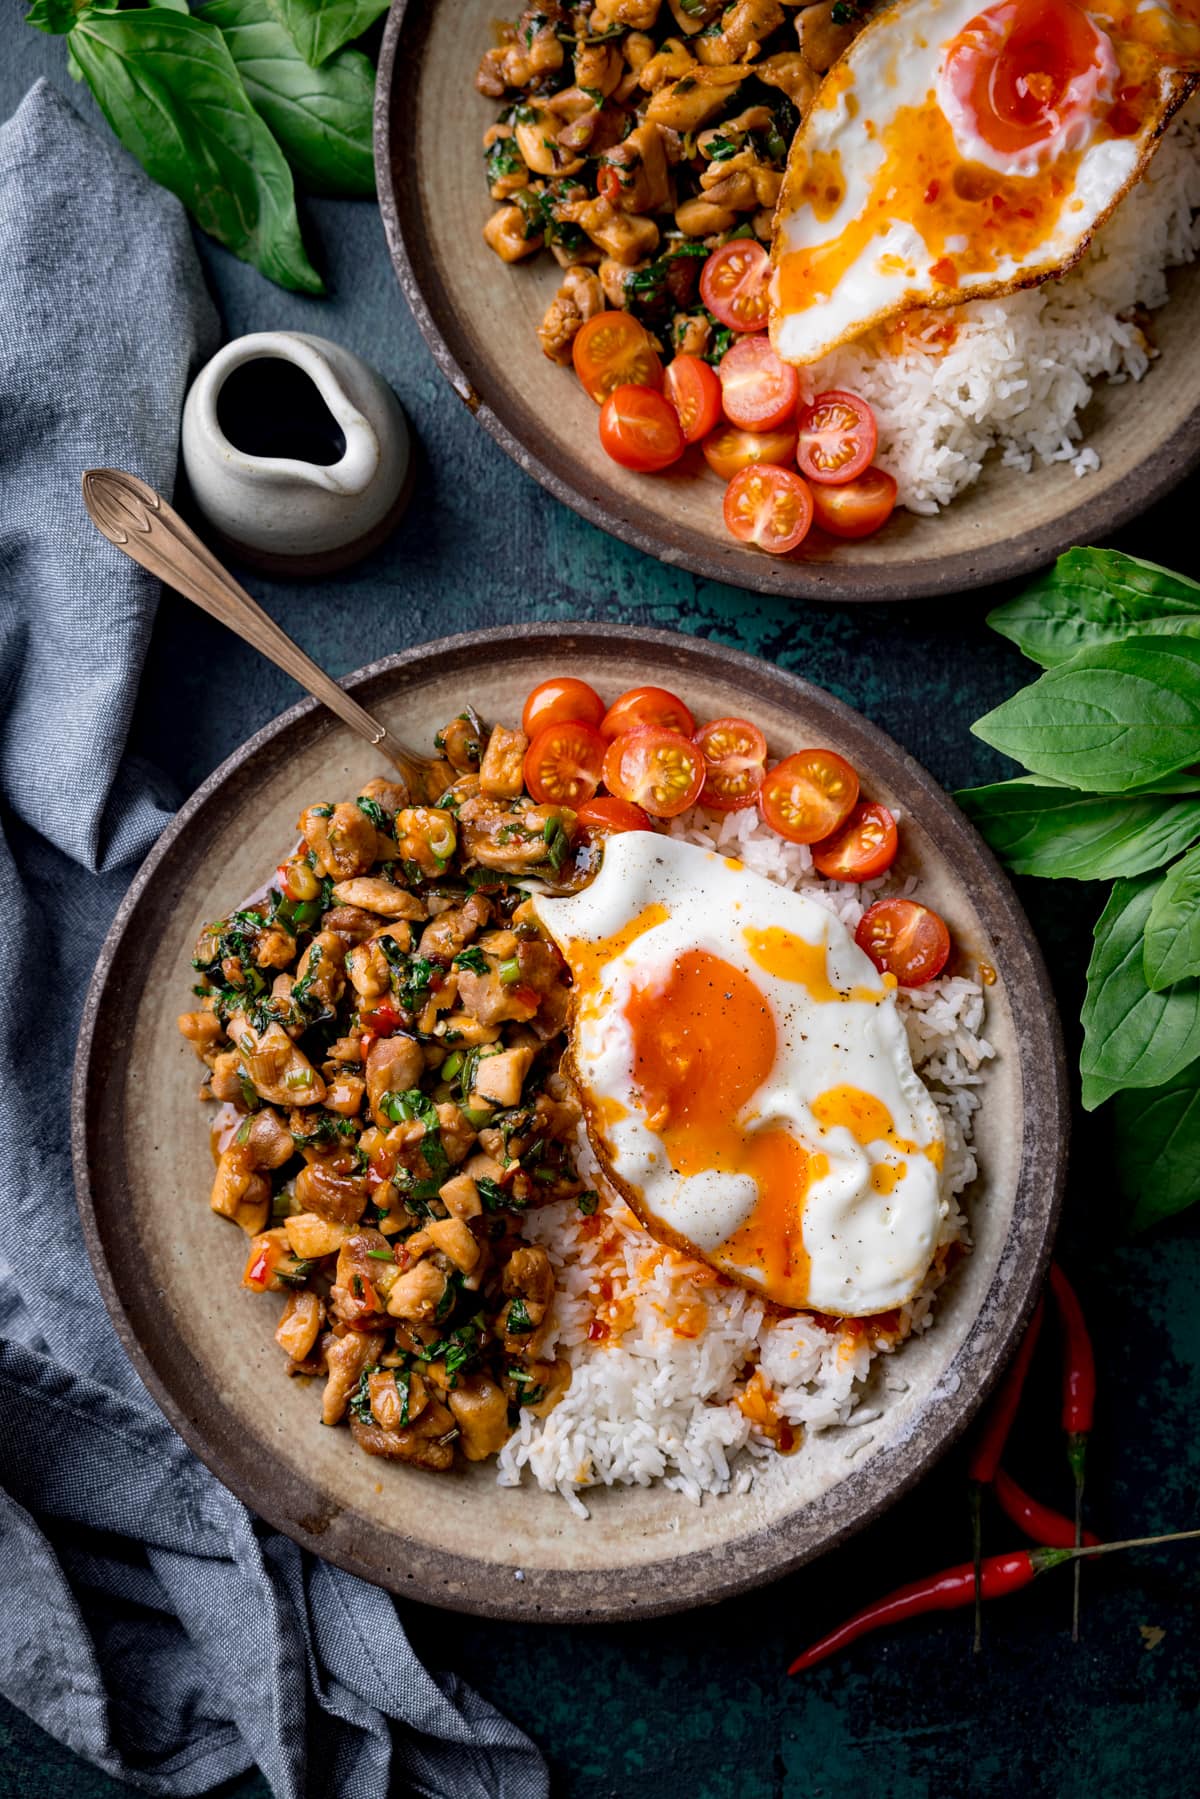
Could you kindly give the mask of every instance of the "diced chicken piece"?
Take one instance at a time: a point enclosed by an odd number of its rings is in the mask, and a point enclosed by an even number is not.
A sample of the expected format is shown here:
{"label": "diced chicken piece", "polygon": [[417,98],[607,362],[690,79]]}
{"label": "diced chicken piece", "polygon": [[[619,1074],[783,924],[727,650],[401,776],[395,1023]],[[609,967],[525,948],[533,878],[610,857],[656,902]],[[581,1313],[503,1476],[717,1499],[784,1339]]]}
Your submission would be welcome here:
{"label": "diced chicken piece", "polygon": [[319,1334],[323,1320],[323,1306],[320,1297],[311,1290],[290,1292],[284,1307],[275,1335],[280,1346],[294,1362],[304,1361],[310,1354]]}
{"label": "diced chicken piece", "polygon": [[454,1457],[452,1435],[456,1428],[453,1416],[440,1400],[430,1399],[414,1424],[404,1429],[386,1430],[374,1422],[366,1423],[352,1413],[349,1422],[356,1442],[366,1453],[408,1463],[432,1471],[442,1471],[451,1467]]}
{"label": "diced chicken piece", "polygon": [[389,992],[391,983],[391,971],[385,955],[378,942],[372,941],[359,944],[349,951],[346,958],[346,971],[355,990],[362,999],[374,1000]]}
{"label": "diced chicken piece", "polygon": [[252,1166],[242,1146],[235,1144],[225,1151],[218,1161],[209,1203],[213,1211],[236,1222],[251,1235],[262,1231],[269,1213],[271,1198],[271,1182]]}
{"label": "diced chicken piece", "polygon": [[507,1401],[503,1391],[487,1374],[478,1371],[461,1378],[457,1386],[448,1392],[447,1403],[461,1434],[461,1444],[466,1458],[471,1461],[482,1461],[499,1452],[510,1433],[507,1415]]}
{"label": "diced chicken piece", "polygon": [[414,862],[425,876],[432,878],[444,873],[456,846],[457,836],[454,815],[448,811],[433,807],[412,807],[398,812],[396,822],[399,853],[402,859]]}
{"label": "diced chicken piece", "polygon": [[524,758],[529,745],[529,739],[523,732],[496,725],[489,736],[487,747],[480,769],[480,788],[485,795],[501,798],[514,798],[521,794],[523,787]]}
{"label": "diced chicken piece", "polygon": [[555,114],[535,103],[527,103],[520,111],[515,129],[515,136],[520,154],[528,169],[540,176],[566,178],[583,167],[583,158],[562,146],[559,140],[562,122]]}
{"label": "diced chicken piece", "polygon": [[[760,80],[784,93],[803,114],[807,112],[819,84],[819,79],[801,52],[783,52],[764,59],[756,66],[755,73]],[[801,27],[797,19],[797,31]]]}
{"label": "diced chicken piece", "polygon": [[464,967],[458,971],[458,993],[464,1009],[483,1025],[492,1026],[508,1020],[524,1022],[532,1018],[538,1009],[538,996],[516,983],[504,983],[493,967],[485,976]]}
{"label": "diced chicken piece", "polygon": [[694,75],[698,66],[689,48],[678,39],[667,38],[653,55],[649,57],[639,70],[638,83],[642,90],[652,94],[689,75]]}
{"label": "diced chicken piece", "polygon": [[389,1294],[400,1274],[387,1239],[378,1231],[369,1227],[359,1227],[349,1236],[339,1249],[334,1282],[330,1296],[333,1313],[341,1323],[355,1330],[378,1329],[383,1321],[382,1315]]}
{"label": "diced chicken piece", "polygon": [[300,1260],[316,1260],[339,1251],[342,1245],[353,1232],[353,1226],[311,1214],[301,1213],[286,1218],[283,1227],[293,1254]]}
{"label": "diced chicken piece", "polygon": [[437,1104],[436,1109],[442,1146],[450,1164],[455,1166],[463,1160],[476,1142],[477,1131],[460,1107],[453,1100]]}
{"label": "diced chicken piece", "polygon": [[[455,1011],[447,1015],[444,1021],[446,1026],[445,1038],[459,1050],[482,1046],[496,1041],[502,1032],[499,1024],[485,1024],[464,1011]],[[236,1097],[236,1092],[230,1097]]]}
{"label": "diced chicken piece", "polygon": [[272,1023],[259,1035],[244,1015],[234,1014],[229,1020],[228,1033],[236,1044],[251,1083],[260,1097],[274,1104],[292,1106],[307,1106],[321,1103],[325,1096],[325,1084],[308,1059],[278,1023]]}
{"label": "diced chicken piece", "polygon": [[606,256],[626,266],[632,266],[654,253],[659,241],[659,230],[653,219],[620,211],[606,198],[598,197],[562,206],[559,210],[564,218],[579,225]]}
{"label": "diced chicken piece", "polygon": [[341,1224],[354,1224],[360,1219],[368,1201],[368,1189],[362,1176],[336,1173],[328,1163],[318,1160],[307,1163],[295,1178],[295,1195],[302,1212],[309,1212]]}
{"label": "diced chicken piece", "polygon": [[777,0],[734,0],[734,4],[721,13],[721,30],[711,35],[706,33],[697,38],[695,48],[699,60],[706,65],[720,66],[753,61],[759,54],[767,38],[785,19],[784,7]]}
{"label": "diced chicken piece", "polygon": [[202,1059],[225,1034],[220,1021],[212,1011],[198,1010],[180,1014],[177,1021],[180,1032],[185,1036]]}
{"label": "diced chicken piece", "polygon": [[622,213],[643,214],[656,212],[668,206],[671,191],[669,174],[662,137],[656,124],[648,122],[638,126],[601,158],[600,167],[615,170],[620,186],[612,202]]}
{"label": "diced chicken piece", "polygon": [[734,64],[723,68],[697,67],[669,86],[659,88],[653,95],[646,109],[646,120],[684,133],[695,131],[707,124],[733,99],[737,87],[749,76],[759,71],[752,65]]}
{"label": "diced chicken piece", "polygon": [[328,1375],[322,1406],[322,1418],[326,1425],[337,1425],[345,1414],[348,1402],[365,1369],[378,1362],[386,1342],[384,1334],[349,1332],[341,1337],[326,1333],[325,1346]]}
{"label": "diced chicken piece", "polygon": [[366,872],[377,858],[379,839],[374,826],[358,806],[352,802],[340,802],[331,808],[323,805],[309,807],[301,815],[298,828],[308,844],[320,873],[341,881]]}
{"label": "diced chicken piece", "polygon": [[806,7],[797,15],[796,28],[801,55],[815,73],[824,74],[845,51],[861,28],[860,21],[853,15],[847,18],[845,6],[839,8],[838,0],[820,0],[818,4]]}
{"label": "diced chicken piece", "polygon": [[536,1326],[542,1323],[552,1300],[554,1289],[554,1273],[547,1251],[542,1245],[520,1246],[514,1251],[505,1266],[502,1277],[502,1289],[506,1295],[523,1301],[532,1324]]}
{"label": "diced chicken piece", "polygon": [[528,1046],[518,1046],[480,1060],[475,1077],[474,1094],[500,1107],[512,1107],[519,1103],[522,1086],[534,1058],[534,1050]]}
{"label": "diced chicken piece", "polygon": [[372,801],[389,814],[393,814],[411,802],[407,785],[397,773],[387,777],[374,777],[364,785],[358,797]]}
{"label": "diced chicken piece", "polygon": [[209,1083],[214,1098],[220,1101],[237,1101],[243,1097],[241,1059],[235,1050],[217,1054],[213,1059]]}
{"label": "diced chicken piece", "polygon": [[448,962],[474,938],[478,930],[491,920],[491,905],[485,895],[473,893],[460,907],[452,907],[444,911],[425,928],[419,941],[418,952],[422,957]]}
{"label": "diced chicken piece", "polygon": [[445,1295],[447,1277],[434,1262],[426,1258],[401,1275],[393,1285],[388,1299],[387,1310],[392,1317],[420,1322],[432,1320]]}
{"label": "diced chicken piece", "polygon": [[694,196],[681,204],[676,210],[675,219],[678,229],[686,236],[692,238],[706,238],[732,229],[737,222],[737,215],[732,210],[718,206],[706,197]]}
{"label": "diced chicken piece", "polygon": [[461,805],[458,816],[465,854],[483,866],[501,872],[520,874],[547,862],[550,840],[559,832],[569,841],[575,830],[575,814],[567,808],[548,805],[526,806],[489,799],[481,794]]}
{"label": "diced chicken piece", "polygon": [[526,235],[527,227],[525,215],[519,206],[510,204],[499,207],[486,222],[483,229],[484,242],[506,263],[513,263],[539,251],[543,244],[543,233],[535,231],[532,235]]}
{"label": "diced chicken piece", "polygon": [[268,927],[257,934],[254,947],[254,960],[257,967],[287,969],[295,959],[297,946],[295,937],[281,927]]}
{"label": "diced chicken piece", "polygon": [[345,989],[345,973],[346,945],[334,931],[321,930],[312,940],[301,959],[297,969],[297,978],[291,993],[298,987],[311,998],[318,1000],[332,1012],[336,1007]]}
{"label": "diced chicken piece", "polygon": [[424,1228],[433,1245],[445,1255],[464,1274],[470,1274],[478,1262],[480,1255],[480,1245],[467,1225],[460,1217],[452,1216],[445,1219],[431,1220]]}
{"label": "diced chicken piece", "polygon": [[425,906],[417,896],[379,877],[365,876],[337,883],[333,890],[333,897],[342,905],[358,908],[388,919],[420,920],[426,916]]}
{"label": "diced chicken piece", "polygon": [[365,1092],[365,1083],[360,1076],[339,1072],[331,1072],[327,1080],[326,1107],[330,1111],[347,1118],[355,1117],[360,1111]]}
{"label": "diced chicken piece", "polygon": [[373,1041],[368,1052],[366,1067],[366,1080],[368,1100],[374,1122],[385,1130],[392,1121],[380,1109],[383,1098],[389,1092],[406,1093],[417,1087],[424,1071],[424,1058],[419,1042],[403,1033]]}
{"label": "diced chicken piece", "polygon": [[460,1173],[442,1185],[439,1190],[439,1197],[452,1216],[465,1221],[482,1214],[483,1208],[477,1183],[469,1174]]}
{"label": "diced chicken piece", "polygon": [[402,1374],[393,1369],[381,1369],[368,1377],[368,1389],[372,1414],[377,1424],[387,1432],[410,1428],[421,1414],[430,1398],[421,1375],[415,1370]]}
{"label": "diced chicken piece", "polygon": [[688,36],[693,36],[702,31],[720,15],[727,0],[668,0],[671,12],[679,29]]}
{"label": "diced chicken piece", "polygon": [[596,0],[588,22],[592,32],[597,34],[619,26],[624,26],[636,31],[650,31],[656,23],[661,6],[662,0]]}
{"label": "diced chicken piece", "polygon": [[325,912],[321,920],[322,930],[336,933],[347,949],[370,938],[377,929],[379,921],[377,915],[353,906],[339,905]]}
{"label": "diced chicken piece", "polygon": [[577,87],[598,91],[606,96],[612,93],[622,78],[623,64],[621,49],[612,43],[587,44],[580,42],[574,52],[574,79]]}

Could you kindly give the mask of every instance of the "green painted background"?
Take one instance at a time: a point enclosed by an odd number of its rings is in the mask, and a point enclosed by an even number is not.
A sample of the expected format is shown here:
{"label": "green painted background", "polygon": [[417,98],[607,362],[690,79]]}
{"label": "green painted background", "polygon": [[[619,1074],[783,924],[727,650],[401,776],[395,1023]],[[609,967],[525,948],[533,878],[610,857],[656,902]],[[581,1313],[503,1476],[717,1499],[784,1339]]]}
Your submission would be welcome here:
{"label": "green painted background", "polygon": [[[973,1659],[966,1618],[939,1616],[859,1647],[801,1682],[784,1679],[784,1664],[808,1637],[875,1593],[968,1553],[964,1469],[957,1453],[874,1528],[821,1564],[738,1602],[680,1618],[586,1631],[488,1624],[408,1607],[404,1619],[421,1654],[466,1676],[535,1735],[553,1765],[558,1792],[579,1799],[840,1799],[845,1793],[903,1799],[935,1794],[1051,1795],[1055,1799],[1155,1799],[1200,1789],[1200,1658],[1195,1627],[1200,1565],[1188,1549],[1113,1562],[1086,1575],[1084,1642],[1069,1644],[1069,1576],[1058,1573],[988,1614],[985,1654]],[[324,303],[287,296],[221,252],[202,248],[227,335],[275,326],[332,335],[383,369],[407,408],[421,449],[418,488],[407,520],[390,543],[362,567],[322,585],[248,584],[304,646],[338,674],[405,645],[475,625],[591,617],[681,629],[747,649],[820,683],[879,722],[950,788],[1003,773],[999,759],[969,735],[969,723],[1027,679],[1031,668],[982,623],[993,594],[905,607],[826,609],[770,601],[661,567],[586,526],[519,473],[459,406],[423,347],[395,286],[374,207],[321,202],[306,213],[333,291]],[[1131,1244],[1110,1182],[1105,1114],[1078,1121],[1061,1253],[1075,1274],[1096,1333],[1101,1392],[1090,1510],[1098,1530],[1134,1534],[1194,1524],[1200,1463],[1195,1406],[1200,1355],[1200,1235],[1190,1220]],[[132,744],[187,792],[246,737],[295,698],[291,684],[197,612],[167,595],[159,615]],[[0,1705],[0,1795],[92,1799],[124,1790],[72,1757],[11,1709]],[[1053,969],[1072,1049],[1096,891],[1025,883],[1022,893]],[[1034,1402],[1015,1440],[1012,1470],[1044,1499],[1070,1502],[1056,1413],[1053,1341],[1035,1364]],[[5,0],[0,15],[0,117],[45,73],[94,121],[88,96],[64,77],[61,46],[23,28],[19,0]],[[1200,488],[1196,481],[1126,535],[1125,546],[1200,575],[1194,531]],[[1016,1533],[991,1515],[990,1547],[1012,1547]],[[265,1795],[265,1783],[252,1775],[225,1791]]]}

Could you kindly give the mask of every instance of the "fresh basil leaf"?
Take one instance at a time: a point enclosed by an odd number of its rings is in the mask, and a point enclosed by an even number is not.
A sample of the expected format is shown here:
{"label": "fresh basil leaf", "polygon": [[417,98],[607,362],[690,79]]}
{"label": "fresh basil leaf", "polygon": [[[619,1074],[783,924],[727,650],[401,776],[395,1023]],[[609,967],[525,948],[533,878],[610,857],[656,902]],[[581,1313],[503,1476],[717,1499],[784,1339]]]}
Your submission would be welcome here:
{"label": "fresh basil leaf", "polygon": [[1200,1062],[1191,1064],[1153,1092],[1121,1092],[1114,1103],[1117,1178],[1124,1195],[1133,1202],[1129,1227],[1138,1232],[1189,1207],[1200,1198]]}
{"label": "fresh basil leaf", "polygon": [[1108,549],[1076,547],[1061,556],[1054,567],[1009,602],[990,613],[988,623],[1044,668],[1065,662],[1082,649],[1138,635],[1174,634],[1200,635],[1200,585],[1155,564]]}
{"label": "fresh basil leaf", "polygon": [[1151,875],[1116,882],[1095,930],[1095,942],[1087,973],[1087,991],[1082,1014],[1084,1041],[1080,1059],[1084,1108],[1091,1111],[1121,1089],[1159,1087],[1200,1055],[1200,982],[1189,979],[1160,994],[1149,990],[1143,964],[1143,937],[1161,877]]}
{"label": "fresh basil leaf", "polygon": [[1133,638],[1080,652],[1068,662],[1051,670],[972,726],[974,734],[1032,770],[1093,792],[1120,792],[1174,773],[1200,759],[1200,643],[1185,639]]}
{"label": "fresh basil leaf", "polygon": [[268,0],[212,0],[199,15],[220,28],[252,104],[266,122],[303,185],[315,193],[370,197],[375,191],[372,132],[375,73],[368,58],[356,50],[342,50],[315,69],[307,63]]}
{"label": "fresh basil leaf", "polygon": [[1181,858],[1164,876],[1155,894],[1146,927],[1144,945],[1144,970],[1148,986],[1156,993],[1178,982],[1200,974],[1200,847]]}
{"label": "fresh basil leaf", "polygon": [[1086,880],[1134,876],[1164,864],[1200,838],[1200,799],[1178,800],[1167,795],[1123,796],[1092,795],[1034,780],[1015,780],[956,793],[956,801],[996,852],[1017,874]]}
{"label": "fresh basil leaf", "polygon": [[288,31],[304,59],[313,68],[320,66],[346,44],[366,31],[387,8],[388,0],[269,0],[270,8]]}
{"label": "fresh basil leaf", "polygon": [[79,14],[89,6],[91,0],[34,0],[25,17],[26,24],[51,35],[64,35],[72,30]]}
{"label": "fresh basil leaf", "polygon": [[72,49],[94,96],[115,134],[153,179],[177,195],[206,231],[282,286],[315,294],[324,291],[321,279],[309,263],[300,234],[291,172],[269,129],[250,104],[228,47],[214,24],[200,18],[155,8],[139,12],[88,12],[78,19],[71,36]]}

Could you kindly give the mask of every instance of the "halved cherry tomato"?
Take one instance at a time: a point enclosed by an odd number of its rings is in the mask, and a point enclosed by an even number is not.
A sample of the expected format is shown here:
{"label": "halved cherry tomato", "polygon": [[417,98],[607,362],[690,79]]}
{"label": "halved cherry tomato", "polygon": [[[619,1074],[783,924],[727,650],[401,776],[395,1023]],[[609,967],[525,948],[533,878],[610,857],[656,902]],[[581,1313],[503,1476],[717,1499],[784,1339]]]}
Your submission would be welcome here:
{"label": "halved cherry tomato", "polygon": [[819,873],[827,879],[858,883],[876,879],[891,867],[898,851],[898,834],[894,818],[888,809],[878,802],[859,802],[838,830],[813,847],[813,863]]}
{"label": "halved cherry tomato", "polygon": [[877,444],[877,426],[871,407],[857,395],[841,390],[830,390],[818,395],[800,412],[797,463],[803,476],[816,483],[840,484],[855,479],[871,464]]}
{"label": "halved cherry tomato", "polygon": [[596,728],[605,714],[605,703],[589,684],[574,677],[554,677],[540,683],[526,699],[522,717],[522,731],[531,739],[547,725],[575,719]]}
{"label": "halved cherry tomato", "polygon": [[646,386],[624,385],[615,389],[604,402],[600,416],[600,441],[606,453],[622,466],[638,472],[657,472],[677,460],[685,449],[685,440],[674,408],[657,390]]}
{"label": "halved cherry tomato", "polygon": [[752,543],[771,554],[783,555],[797,547],[807,534],[812,522],[813,504],[808,485],[790,470],[767,464],[755,464],[742,469],[729,483],[723,503],[724,521],[731,534],[740,541]]}
{"label": "halved cherry tomato", "polygon": [[829,534],[846,539],[863,538],[878,530],[889,518],[896,504],[897,482],[883,470],[873,465],[857,478],[838,485],[818,485],[813,490],[814,522]]}
{"label": "halved cherry tomato", "polygon": [[573,340],[572,355],[575,370],[584,388],[597,403],[602,403],[618,386],[633,384],[657,388],[662,385],[663,374],[661,361],[648,332],[629,312],[611,309],[600,312],[584,323]]}
{"label": "halved cherry tomato", "polygon": [[766,739],[756,726],[741,718],[723,718],[706,724],[696,733],[695,740],[705,759],[705,781],[700,803],[726,813],[753,805],[764,778],[767,750]]}
{"label": "halved cherry tomato", "polygon": [[639,806],[653,817],[668,818],[681,814],[696,802],[704,785],[705,761],[697,745],[679,732],[648,726],[613,739],[604,758],[604,783],[613,796]]}
{"label": "halved cherry tomato", "polygon": [[592,833],[617,834],[632,831],[647,831],[653,829],[649,817],[641,807],[625,800],[607,795],[602,795],[583,803],[577,810],[579,824]]}
{"label": "halved cherry tomato", "polygon": [[627,691],[618,697],[609,708],[599,726],[601,735],[608,741],[618,736],[646,727],[658,727],[692,737],[696,728],[693,716],[682,700],[668,690],[654,686],[641,686]]}
{"label": "halved cherry tomato", "polygon": [[525,755],[524,772],[526,790],[537,803],[563,805],[572,808],[593,797],[600,783],[606,744],[596,729],[578,720],[547,724],[532,740]]}
{"label": "halved cherry tomato", "polygon": [[756,240],[743,238],[733,240],[714,250],[704,263],[699,282],[701,300],[709,311],[727,328],[740,332],[761,331],[767,323],[770,270],[767,252]]}
{"label": "halved cherry tomato", "polygon": [[792,463],[796,448],[796,431],[793,423],[769,432],[744,431],[729,425],[720,426],[702,443],[701,448],[706,461],[718,476],[727,481],[747,466],[765,463],[785,467]]}
{"label": "halved cherry tomato", "polygon": [[715,370],[701,358],[690,354],[680,354],[668,365],[664,378],[664,393],[675,409],[686,442],[690,444],[698,441],[713,429],[721,418],[721,383]]}
{"label": "halved cherry tomato", "polygon": [[726,353],[719,366],[723,410],[729,421],[739,428],[768,431],[781,427],[794,413],[799,397],[799,378],[795,369],[777,356],[765,334],[740,338]]}
{"label": "halved cherry tomato", "polygon": [[865,912],[855,932],[856,941],[881,972],[893,974],[901,987],[921,986],[938,975],[948,960],[951,945],[949,931],[940,916],[931,909],[911,899],[895,897],[879,900]]}
{"label": "halved cherry tomato", "polygon": [[791,842],[812,844],[829,837],[843,823],[858,799],[859,781],[854,768],[833,750],[814,748],[791,755],[768,771],[759,794],[759,807],[766,822],[779,834]]}

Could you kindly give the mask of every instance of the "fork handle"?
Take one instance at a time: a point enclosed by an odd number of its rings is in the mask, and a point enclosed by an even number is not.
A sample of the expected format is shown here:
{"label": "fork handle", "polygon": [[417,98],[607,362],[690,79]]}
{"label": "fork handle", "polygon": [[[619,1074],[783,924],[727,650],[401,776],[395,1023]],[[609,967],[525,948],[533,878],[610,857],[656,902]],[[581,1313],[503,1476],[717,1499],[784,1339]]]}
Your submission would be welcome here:
{"label": "fork handle", "polygon": [[235,633],[278,666],[341,719],[353,732],[380,750],[401,772],[415,795],[423,793],[427,760],[415,756],[391,739],[384,725],[366,710],[308,656],[248,594],[176,512],[158,493],[131,473],[101,467],[82,474],[83,500],[91,518],[109,542]]}

